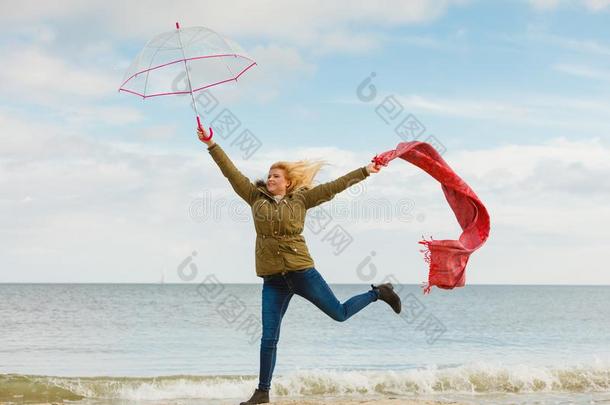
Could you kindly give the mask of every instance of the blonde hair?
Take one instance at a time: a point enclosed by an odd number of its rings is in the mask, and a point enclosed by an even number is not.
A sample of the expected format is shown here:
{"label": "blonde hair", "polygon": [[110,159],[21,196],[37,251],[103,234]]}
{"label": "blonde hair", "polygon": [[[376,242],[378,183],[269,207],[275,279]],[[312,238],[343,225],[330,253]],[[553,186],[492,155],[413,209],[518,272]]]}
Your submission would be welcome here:
{"label": "blonde hair", "polygon": [[322,166],[330,164],[323,160],[300,160],[295,162],[285,161],[277,161],[271,165],[270,169],[280,169],[284,170],[286,179],[291,183],[287,188],[286,194],[298,189],[309,189],[313,187],[313,181]]}

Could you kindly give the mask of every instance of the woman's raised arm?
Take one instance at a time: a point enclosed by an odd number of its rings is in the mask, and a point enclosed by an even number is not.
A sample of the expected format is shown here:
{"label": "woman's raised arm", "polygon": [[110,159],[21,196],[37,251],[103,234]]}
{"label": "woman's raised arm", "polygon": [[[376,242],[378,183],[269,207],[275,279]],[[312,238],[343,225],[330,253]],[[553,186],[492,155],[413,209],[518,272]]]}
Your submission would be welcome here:
{"label": "woman's raised arm", "polygon": [[208,146],[208,151],[220,169],[223,174],[228,180],[235,192],[250,205],[252,205],[258,192],[256,186],[244,175],[240,172],[220,146],[211,139],[206,141],[201,138],[208,137],[207,131],[198,129],[198,135],[200,140]]}
{"label": "woman's raised arm", "polygon": [[350,186],[359,182],[369,176],[368,170],[363,166],[348,173],[334,180],[316,186],[311,189],[304,192],[305,204],[305,208],[308,209],[314,207],[330,200],[338,193],[343,191]]}
{"label": "woman's raised arm", "polygon": [[305,204],[305,208],[308,209],[330,200],[338,193],[343,191],[352,185],[361,181],[370,175],[370,173],[378,173],[380,170],[380,166],[373,163],[371,163],[366,166],[358,168],[335,180],[321,184],[311,189],[304,192]]}

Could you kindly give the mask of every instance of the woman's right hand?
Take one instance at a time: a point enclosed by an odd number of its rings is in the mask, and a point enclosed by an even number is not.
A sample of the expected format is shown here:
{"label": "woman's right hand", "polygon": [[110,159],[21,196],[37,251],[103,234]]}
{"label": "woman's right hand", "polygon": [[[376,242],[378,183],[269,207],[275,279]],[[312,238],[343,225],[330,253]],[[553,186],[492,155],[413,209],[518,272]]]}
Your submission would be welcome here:
{"label": "woman's right hand", "polygon": [[203,139],[206,138],[206,139],[210,136],[209,135],[208,131],[204,128],[197,128],[197,132],[199,139],[203,142],[209,147],[211,146],[215,143],[213,139],[206,140]]}
{"label": "woman's right hand", "polygon": [[366,167],[367,170],[369,174],[374,173],[378,173],[381,169],[381,165],[379,165],[375,163],[369,163]]}

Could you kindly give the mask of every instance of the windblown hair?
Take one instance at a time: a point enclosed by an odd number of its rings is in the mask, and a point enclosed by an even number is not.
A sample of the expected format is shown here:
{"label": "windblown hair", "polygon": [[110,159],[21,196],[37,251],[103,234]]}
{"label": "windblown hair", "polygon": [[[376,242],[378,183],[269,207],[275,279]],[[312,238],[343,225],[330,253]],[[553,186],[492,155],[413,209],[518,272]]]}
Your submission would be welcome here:
{"label": "windblown hair", "polygon": [[[272,164],[270,169],[282,169],[285,173],[286,179],[290,182],[290,186],[286,189],[286,194],[298,189],[309,189],[313,187],[313,180],[321,168],[329,163],[323,160],[300,160],[295,162],[285,161],[279,161]],[[255,182],[257,186],[263,186],[267,183],[264,180],[260,179]]]}

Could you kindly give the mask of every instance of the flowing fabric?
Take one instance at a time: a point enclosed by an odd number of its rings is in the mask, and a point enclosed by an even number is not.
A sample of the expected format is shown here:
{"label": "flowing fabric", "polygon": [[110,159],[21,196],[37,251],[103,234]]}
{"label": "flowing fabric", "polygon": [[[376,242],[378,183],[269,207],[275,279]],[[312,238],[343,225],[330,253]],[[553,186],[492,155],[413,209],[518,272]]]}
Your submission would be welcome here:
{"label": "flowing fabric", "polygon": [[419,243],[425,246],[424,252],[424,259],[429,265],[428,281],[423,290],[424,295],[428,293],[433,285],[444,289],[451,289],[465,285],[465,268],[471,253],[481,247],[488,237],[490,228],[490,219],[486,208],[474,192],[449,166],[435,149],[428,143],[416,141],[399,143],[395,149],[384,152],[375,156],[372,161],[383,166],[387,166],[389,162],[398,157],[417,166],[441,183],[442,190],[463,231],[458,240],[427,240],[423,238]]}

